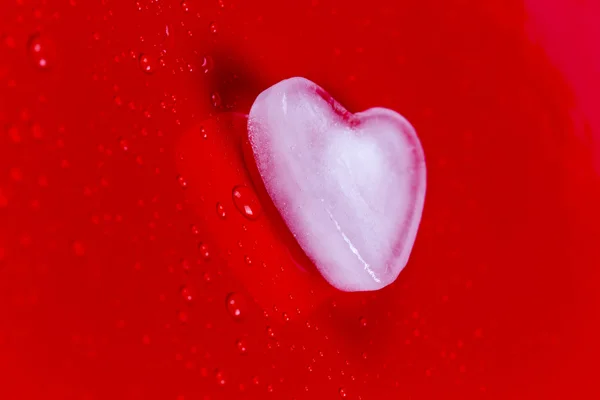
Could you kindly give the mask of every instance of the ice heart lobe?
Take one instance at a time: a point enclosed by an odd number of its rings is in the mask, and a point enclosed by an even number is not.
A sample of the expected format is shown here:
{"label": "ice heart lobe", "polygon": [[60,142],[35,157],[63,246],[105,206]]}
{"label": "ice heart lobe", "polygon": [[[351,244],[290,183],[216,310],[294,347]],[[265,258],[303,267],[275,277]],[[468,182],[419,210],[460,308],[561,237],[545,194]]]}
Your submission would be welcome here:
{"label": "ice heart lobe", "polygon": [[249,137],[257,166],[266,189],[288,227],[302,248],[328,282],[339,289],[347,291],[377,290],[393,282],[406,264],[415,239],[423,207],[426,183],[425,161],[420,143],[412,126],[399,114],[383,108],[375,108],[356,114],[349,113],[320,87],[304,78],[293,78],[278,83],[260,94],[253,104],[249,118]]}

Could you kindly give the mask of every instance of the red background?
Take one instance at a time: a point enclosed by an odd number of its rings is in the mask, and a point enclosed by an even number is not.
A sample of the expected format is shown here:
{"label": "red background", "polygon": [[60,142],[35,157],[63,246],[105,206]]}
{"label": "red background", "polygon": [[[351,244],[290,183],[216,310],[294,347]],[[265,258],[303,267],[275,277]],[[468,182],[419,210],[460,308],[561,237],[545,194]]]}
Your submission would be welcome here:
{"label": "red background", "polygon": [[[0,24],[0,397],[4,399],[296,399],[597,398],[600,394],[594,382],[598,356],[599,181],[593,166],[594,125],[573,123],[582,92],[575,93],[556,59],[578,60],[573,54],[554,52],[552,63],[544,47],[530,40],[524,4],[514,0],[383,0],[367,2],[333,0],[255,1],[230,0],[52,1],[3,0]],[[395,109],[412,121],[423,143],[428,165],[428,190],[422,223],[410,262],[395,283],[378,292],[346,294],[331,290],[307,265],[264,198],[258,206],[251,191],[246,200],[262,212],[255,222],[242,217],[231,200],[234,186],[251,184],[239,140],[244,133],[241,117],[223,112],[247,112],[257,93],[280,80],[297,74],[315,81],[353,112],[377,105]],[[576,31],[567,39],[577,44]]]}

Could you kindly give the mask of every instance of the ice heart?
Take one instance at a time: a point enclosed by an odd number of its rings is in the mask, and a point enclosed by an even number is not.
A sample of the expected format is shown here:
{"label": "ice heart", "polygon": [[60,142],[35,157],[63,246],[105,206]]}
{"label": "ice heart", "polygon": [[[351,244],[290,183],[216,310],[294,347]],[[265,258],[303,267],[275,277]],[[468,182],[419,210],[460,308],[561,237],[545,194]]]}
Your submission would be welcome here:
{"label": "ice heart", "polygon": [[426,186],[426,169],[423,151],[415,131],[408,121],[396,112],[381,108],[374,108],[355,114],[348,112],[319,86],[303,78],[292,78],[281,82],[262,92],[255,101],[249,115],[249,137],[257,167],[267,191],[286,224],[302,248],[328,282],[337,288],[346,291],[377,290],[393,282],[406,264],[414,243],[423,208]]}

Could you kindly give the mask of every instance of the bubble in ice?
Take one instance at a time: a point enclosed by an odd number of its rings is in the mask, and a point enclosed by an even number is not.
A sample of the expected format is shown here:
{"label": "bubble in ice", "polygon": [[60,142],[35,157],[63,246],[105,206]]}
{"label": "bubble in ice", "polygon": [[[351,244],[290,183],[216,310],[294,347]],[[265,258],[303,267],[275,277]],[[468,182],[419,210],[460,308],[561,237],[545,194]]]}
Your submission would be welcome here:
{"label": "bubble in ice", "polygon": [[249,137],[257,167],[267,192],[293,235],[320,272],[330,284],[344,291],[358,291],[377,290],[392,283],[406,264],[415,240],[422,213],[426,188],[426,170],[423,150],[414,129],[406,119],[394,111],[382,108],[374,108],[354,114],[347,111],[319,86],[303,78],[292,78],[281,82],[262,92],[254,102],[249,115]]}

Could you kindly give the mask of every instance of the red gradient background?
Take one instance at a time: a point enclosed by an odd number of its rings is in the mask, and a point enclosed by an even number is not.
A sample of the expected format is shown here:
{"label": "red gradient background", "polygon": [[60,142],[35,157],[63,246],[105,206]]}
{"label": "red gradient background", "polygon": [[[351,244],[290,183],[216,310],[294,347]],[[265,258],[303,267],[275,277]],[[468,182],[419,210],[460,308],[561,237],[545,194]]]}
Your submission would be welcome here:
{"label": "red gradient background", "polygon": [[[551,2],[503,0],[381,0],[373,2],[330,0],[267,1],[73,0],[37,1],[3,0],[0,26],[0,399],[477,399],[594,399],[600,395],[594,380],[598,357],[600,194],[594,149],[598,148],[597,97],[598,38],[584,22],[599,11],[591,2]],[[244,198],[260,213],[255,221],[244,217],[236,208],[231,193],[238,184],[251,187],[253,170],[244,164],[243,117],[258,93],[281,79],[298,75],[316,81],[352,112],[379,105],[397,110],[409,119],[419,132],[428,163],[428,190],[422,223],[409,264],[395,283],[378,292],[349,294],[334,291],[311,269],[259,188]]]}

